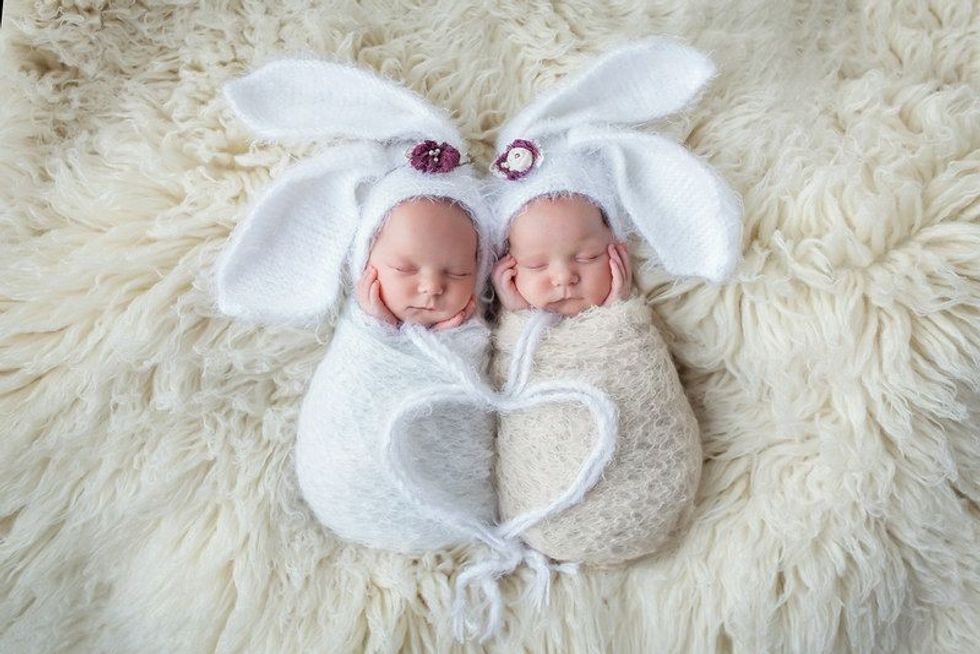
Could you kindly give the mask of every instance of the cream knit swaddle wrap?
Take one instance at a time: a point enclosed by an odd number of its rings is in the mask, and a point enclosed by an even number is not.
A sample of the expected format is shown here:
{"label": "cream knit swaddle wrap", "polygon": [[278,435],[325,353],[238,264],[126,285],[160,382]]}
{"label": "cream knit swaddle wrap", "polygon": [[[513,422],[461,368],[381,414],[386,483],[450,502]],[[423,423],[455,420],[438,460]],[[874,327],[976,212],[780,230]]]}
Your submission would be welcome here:
{"label": "cream knit swaddle wrap", "polygon": [[[523,532],[526,543],[553,559],[598,565],[615,564],[651,553],[661,547],[692,506],[702,466],[698,425],[681,385],[669,351],[652,320],[651,311],[640,297],[608,307],[594,307],[576,316],[564,319],[545,332],[534,354],[530,383],[574,378],[602,389],[618,407],[618,433],[615,450],[599,481],[578,504]],[[552,403],[500,414],[498,421],[496,479],[501,521],[550,502],[571,483],[594,444],[595,423],[587,410],[573,403]],[[501,385],[506,379],[514,350],[533,311],[504,313],[496,330],[492,375]]]}
{"label": "cream knit swaddle wrap", "polygon": [[[731,276],[740,253],[741,211],[739,198],[710,166],[670,139],[634,128],[689,107],[716,71],[706,56],[672,39],[652,36],[606,53],[557,88],[542,95],[500,128],[492,171],[497,176],[493,196],[498,247],[503,250],[512,221],[530,201],[545,195],[580,194],[600,208],[617,240],[638,236],[653,246],[658,264],[677,277],[695,276],[717,283]],[[596,486],[588,486],[581,502],[555,513],[522,534],[528,543],[555,559],[610,565],[650,553],[663,545],[691,508],[700,473],[700,451],[697,426],[666,347],[641,299],[610,307],[597,307],[563,321],[546,332],[531,355],[529,387],[551,381],[588,383],[605,392],[619,413],[615,449]],[[581,479],[584,454],[599,438],[594,419],[581,408],[567,402],[527,406],[500,413],[496,475],[502,520],[549,503],[573,478]],[[499,384],[512,385],[515,368],[508,362],[534,325],[521,315],[502,316],[493,371]]]}

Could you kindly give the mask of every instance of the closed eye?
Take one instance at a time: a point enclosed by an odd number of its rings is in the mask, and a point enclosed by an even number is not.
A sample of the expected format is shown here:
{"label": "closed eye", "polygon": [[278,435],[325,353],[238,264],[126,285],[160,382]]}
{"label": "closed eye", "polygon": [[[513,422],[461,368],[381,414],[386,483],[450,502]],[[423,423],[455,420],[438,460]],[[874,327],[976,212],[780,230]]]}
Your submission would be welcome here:
{"label": "closed eye", "polygon": [[546,267],[546,263],[536,263],[534,264],[522,264],[523,268],[531,270],[541,270]]}
{"label": "closed eye", "polygon": [[591,256],[585,255],[577,257],[576,260],[582,263],[588,263],[593,262],[599,259],[600,255],[596,254]]}
{"label": "closed eye", "polygon": [[449,272],[448,274],[451,278],[458,279],[463,279],[471,276],[473,273],[465,272]]}
{"label": "closed eye", "polygon": [[416,272],[416,269],[410,266],[392,266],[397,272],[408,274]]}

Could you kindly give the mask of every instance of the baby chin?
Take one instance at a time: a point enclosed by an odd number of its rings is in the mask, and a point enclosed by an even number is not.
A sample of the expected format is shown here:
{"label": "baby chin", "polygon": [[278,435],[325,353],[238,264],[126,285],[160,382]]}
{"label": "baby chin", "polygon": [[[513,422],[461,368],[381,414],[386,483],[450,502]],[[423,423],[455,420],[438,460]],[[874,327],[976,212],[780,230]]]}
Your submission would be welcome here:
{"label": "baby chin", "polygon": [[573,316],[594,305],[586,300],[581,298],[569,298],[548,303],[537,308],[542,309],[565,316]]}
{"label": "baby chin", "polygon": [[452,309],[426,308],[421,307],[407,306],[399,312],[398,318],[404,322],[416,323],[428,327],[442,321],[446,320],[457,314],[462,308]]}

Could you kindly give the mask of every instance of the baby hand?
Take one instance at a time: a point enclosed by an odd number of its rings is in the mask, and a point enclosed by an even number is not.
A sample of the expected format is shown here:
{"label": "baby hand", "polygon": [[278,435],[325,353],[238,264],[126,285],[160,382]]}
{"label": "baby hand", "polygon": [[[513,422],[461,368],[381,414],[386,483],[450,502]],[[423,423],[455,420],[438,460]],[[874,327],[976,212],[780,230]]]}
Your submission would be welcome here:
{"label": "baby hand", "polygon": [[602,306],[609,306],[619,301],[629,299],[632,288],[632,273],[628,251],[624,243],[612,243],[608,246],[609,262],[612,278],[610,293],[604,301]]}
{"label": "baby hand", "polygon": [[492,273],[492,283],[504,309],[511,311],[515,311],[530,308],[530,305],[518,291],[515,284],[517,260],[509,254],[499,260],[494,266]]}
{"label": "baby hand", "polygon": [[356,300],[363,311],[369,315],[379,320],[396,326],[399,321],[396,317],[384,303],[380,295],[381,287],[378,278],[377,269],[369,265],[358,282],[356,288]]}
{"label": "baby hand", "polygon": [[433,324],[431,328],[436,331],[451,329],[457,327],[467,320],[472,317],[475,312],[476,306],[475,297],[471,296],[465,307],[452,317],[442,321]]}

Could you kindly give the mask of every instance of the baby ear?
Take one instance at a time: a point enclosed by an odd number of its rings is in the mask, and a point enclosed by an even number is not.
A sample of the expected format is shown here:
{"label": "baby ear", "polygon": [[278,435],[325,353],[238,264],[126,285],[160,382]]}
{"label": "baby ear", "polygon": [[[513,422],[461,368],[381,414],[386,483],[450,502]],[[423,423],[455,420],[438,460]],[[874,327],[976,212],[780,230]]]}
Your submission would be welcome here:
{"label": "baby ear", "polygon": [[377,144],[357,144],[337,148],[295,167],[270,187],[235,231],[215,269],[215,291],[219,309],[229,316],[262,322],[299,322],[320,318],[334,306],[340,293],[345,262],[358,225],[359,211],[357,188],[371,176],[365,171],[378,170],[383,165],[384,149]]}
{"label": "baby ear", "polygon": [[271,62],[246,76],[228,83],[224,87],[226,98],[239,116],[254,132],[268,139],[309,138],[315,136],[383,141],[410,136],[447,141],[462,149],[462,140],[448,115],[409,90],[371,72],[341,63],[308,59],[291,59]]}
{"label": "baby ear", "polygon": [[688,104],[715,74],[715,67],[705,55],[670,38],[652,37],[622,47],[605,54],[558,89],[533,102],[502,128],[498,143],[505,145],[517,138],[537,138],[565,131],[575,126],[588,125],[639,125],[676,112]]}
{"label": "baby ear", "polygon": [[611,170],[619,199],[635,228],[654,249],[665,269],[675,276],[696,276],[715,282],[722,282],[731,275],[741,255],[742,206],[739,197],[714,170],[681,145],[654,134],[623,130],[583,128],[570,135],[570,142],[584,144],[588,150],[601,152]]}

